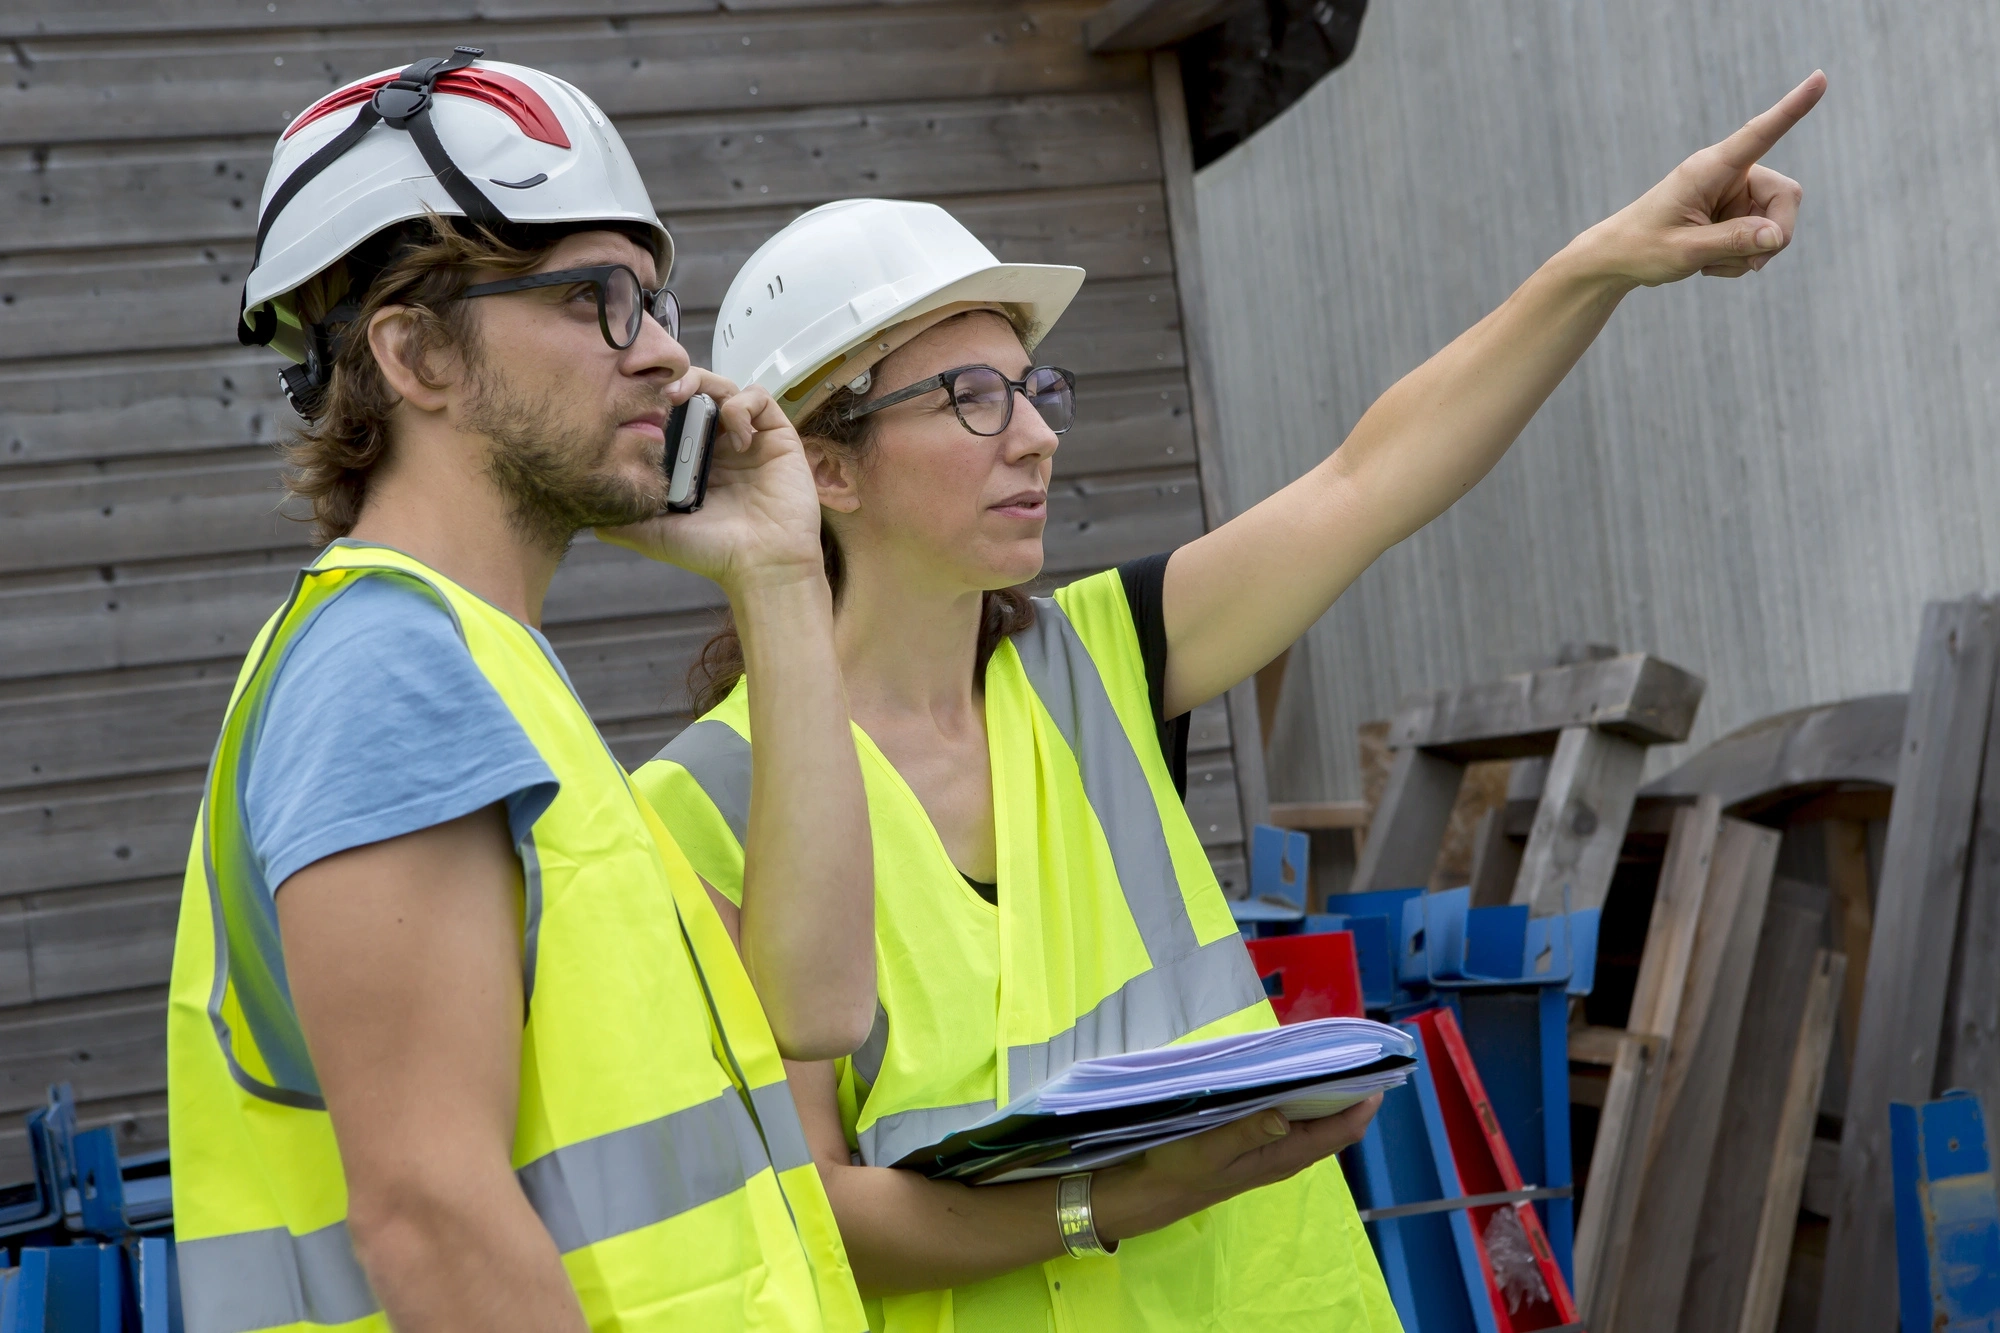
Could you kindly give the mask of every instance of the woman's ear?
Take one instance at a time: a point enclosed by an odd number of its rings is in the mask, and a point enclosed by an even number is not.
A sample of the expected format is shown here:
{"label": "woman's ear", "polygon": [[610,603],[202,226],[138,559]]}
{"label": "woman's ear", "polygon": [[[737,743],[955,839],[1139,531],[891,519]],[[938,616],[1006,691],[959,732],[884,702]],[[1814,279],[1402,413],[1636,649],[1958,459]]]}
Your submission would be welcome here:
{"label": "woman's ear", "polygon": [[401,400],[422,411],[442,411],[448,402],[447,384],[434,380],[416,335],[419,313],[409,307],[390,305],[380,309],[371,318],[367,331],[371,351],[388,386]]}
{"label": "woman's ear", "polygon": [[824,508],[841,513],[853,513],[861,507],[858,490],[858,462],[852,458],[834,450],[823,437],[807,435],[801,442],[813,474],[820,504]]}

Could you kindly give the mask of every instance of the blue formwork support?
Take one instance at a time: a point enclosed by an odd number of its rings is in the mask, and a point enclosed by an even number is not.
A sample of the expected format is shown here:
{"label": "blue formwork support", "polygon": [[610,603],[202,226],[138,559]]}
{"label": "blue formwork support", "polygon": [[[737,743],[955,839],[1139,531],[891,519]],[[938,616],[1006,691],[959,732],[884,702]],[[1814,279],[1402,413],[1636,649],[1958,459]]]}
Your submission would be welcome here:
{"label": "blue formwork support", "polygon": [[114,1245],[77,1245],[49,1248],[31,1247],[21,1250],[19,1269],[0,1304],[0,1333],[121,1333],[126,1305],[122,1251]]}
{"label": "blue formwork support", "polygon": [[1353,933],[1362,980],[1364,1004],[1370,1012],[1390,1011],[1421,1001],[1421,995],[1400,985],[1397,969],[1404,905],[1425,891],[1415,887],[1330,896],[1326,912],[1306,917],[1303,928],[1307,933],[1344,929]]}
{"label": "blue formwork support", "polygon": [[134,1285],[138,1293],[139,1333],[183,1333],[178,1277],[173,1240],[163,1237],[147,1237],[140,1240],[137,1247],[138,1272]]}
{"label": "blue formwork support", "polygon": [[[1495,1323],[1472,1244],[1469,1215],[1461,1209],[1370,1221],[1368,1225],[1399,1320],[1409,1333],[1493,1333]],[[1408,1083],[1386,1092],[1382,1106],[1355,1151],[1359,1169],[1354,1182],[1358,1205],[1368,1209],[1459,1197],[1462,1193],[1429,1071],[1420,1058]]]}
{"label": "blue formwork support", "polygon": [[2000,1333],[2000,1210],[1985,1123],[1978,1097],[1964,1090],[1952,1090],[1939,1100],[1915,1105],[1890,1104],[1892,1187],[1895,1202],[1901,1333]]}

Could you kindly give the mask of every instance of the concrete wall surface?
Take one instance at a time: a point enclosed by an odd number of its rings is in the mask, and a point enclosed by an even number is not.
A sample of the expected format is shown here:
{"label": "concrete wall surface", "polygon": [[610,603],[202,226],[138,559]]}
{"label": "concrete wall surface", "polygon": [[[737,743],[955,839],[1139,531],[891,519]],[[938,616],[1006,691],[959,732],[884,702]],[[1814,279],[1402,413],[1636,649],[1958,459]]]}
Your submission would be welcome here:
{"label": "concrete wall surface", "polygon": [[[1329,452],[1379,393],[1494,306],[1547,255],[1822,65],[1831,77],[1826,100],[1767,160],[1807,187],[1796,243],[1761,275],[1637,292],[1491,477],[1438,522],[1385,556],[1308,635],[1286,687],[1270,778],[1275,800],[1359,795],[1353,730],[1411,689],[1448,686],[1534,665],[1568,638],[1650,651],[1704,674],[1711,684],[1691,746],[1782,708],[1908,685],[1922,601],[2000,585],[2000,460],[1990,428],[2000,403],[2000,98],[2000,6],[1956,0],[1676,0],[1375,0],[1352,61],[1197,181],[1227,463],[1238,508],[1282,486]],[[1690,749],[1654,754],[1655,772]]]}

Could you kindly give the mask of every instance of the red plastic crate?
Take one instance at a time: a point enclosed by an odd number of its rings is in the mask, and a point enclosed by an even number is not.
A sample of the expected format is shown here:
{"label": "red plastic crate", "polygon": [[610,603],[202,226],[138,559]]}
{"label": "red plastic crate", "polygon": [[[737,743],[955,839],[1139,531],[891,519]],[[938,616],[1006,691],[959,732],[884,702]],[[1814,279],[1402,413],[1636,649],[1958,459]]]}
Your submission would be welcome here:
{"label": "red plastic crate", "polygon": [[1281,1025],[1335,1016],[1364,1017],[1360,975],[1352,932],[1336,931],[1247,940],[1254,967],[1263,981]]}

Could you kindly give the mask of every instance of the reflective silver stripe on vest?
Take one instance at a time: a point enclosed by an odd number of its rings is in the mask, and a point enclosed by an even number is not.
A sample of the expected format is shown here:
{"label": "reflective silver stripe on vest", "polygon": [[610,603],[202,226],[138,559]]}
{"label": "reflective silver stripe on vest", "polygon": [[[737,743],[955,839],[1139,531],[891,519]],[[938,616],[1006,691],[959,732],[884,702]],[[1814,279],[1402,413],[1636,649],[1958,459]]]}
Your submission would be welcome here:
{"label": "reflective silver stripe on vest", "polygon": [[247,1333],[299,1323],[338,1325],[371,1315],[379,1309],[353,1252],[344,1221],[297,1237],[283,1227],[182,1241],[175,1246],[180,1278],[185,1333]]}
{"label": "reflective silver stripe on vest", "polygon": [[1081,1058],[1161,1046],[1262,1001],[1266,994],[1236,932],[1203,946],[1197,943],[1150,782],[1091,656],[1065,611],[1052,599],[1036,598],[1037,623],[1011,638],[1029,681],[1077,760],[1086,796],[1105,835],[1124,897],[1153,967],[1104,999],[1072,1028],[1045,1042],[1008,1049],[1009,1097],[1019,1097]]}
{"label": "reflective silver stripe on vest", "polygon": [[746,842],[752,782],[751,746],[747,740],[727,723],[710,719],[690,724],[654,757],[681,765],[694,779],[724,819],[739,844]]}
{"label": "reflective silver stripe on vest", "polygon": [[522,1188],[563,1254],[655,1224],[735,1192],[768,1164],[762,1142],[740,1094],[733,1087],[710,1099],[661,1118],[556,1149],[515,1172]]}
{"label": "reflective silver stripe on vest", "polygon": [[781,1172],[812,1164],[812,1158],[788,1083],[782,1081],[752,1089],[750,1095],[769,1150],[771,1164]]}
{"label": "reflective silver stripe on vest", "polygon": [[878,1000],[874,1019],[866,1039],[851,1057],[852,1066],[857,1076],[870,1086],[879,1081],[889,1034],[889,1020],[886,1010]]}
{"label": "reflective silver stripe on vest", "polygon": [[892,1166],[910,1153],[938,1142],[949,1135],[994,1113],[996,1105],[992,1099],[944,1107],[912,1109],[884,1116],[856,1135],[864,1164],[871,1166]]}
{"label": "reflective silver stripe on vest", "polygon": [[[1168,966],[1157,966],[1132,979],[1078,1020],[1074,1027],[1046,1042],[1008,1048],[1009,1089],[1017,1096],[1034,1089],[1079,1060],[1162,1047],[1215,1019],[1230,1016],[1265,996],[1239,936],[1232,932]],[[1254,993],[1247,1000],[1242,973],[1250,970]]]}

